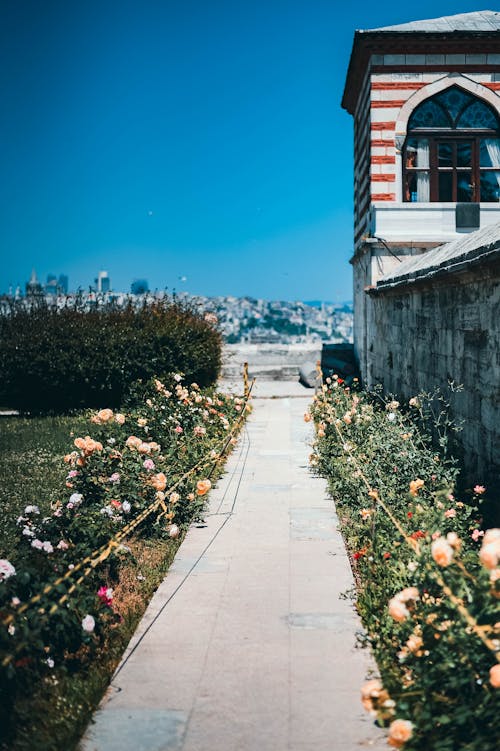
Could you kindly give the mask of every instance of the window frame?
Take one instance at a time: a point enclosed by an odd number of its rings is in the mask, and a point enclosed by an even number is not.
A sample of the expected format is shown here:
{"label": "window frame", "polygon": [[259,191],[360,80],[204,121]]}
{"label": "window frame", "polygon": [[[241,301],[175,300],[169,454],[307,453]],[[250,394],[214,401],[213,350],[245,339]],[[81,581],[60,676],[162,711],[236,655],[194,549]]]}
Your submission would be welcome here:
{"label": "window frame", "polygon": [[[488,103],[478,97],[473,96],[475,100],[485,105],[496,117],[499,126],[496,130],[491,128],[415,127],[408,130],[402,152],[402,177],[403,193],[402,198],[404,203],[419,203],[407,198],[411,175],[426,172],[429,176],[429,203],[458,203],[458,173],[470,172],[472,189],[471,196],[468,202],[473,203],[485,202],[490,203],[500,202],[500,193],[497,201],[481,201],[481,174],[487,172],[500,172],[500,167],[481,167],[480,162],[480,152],[481,140],[489,138],[500,139],[500,117]],[[452,152],[455,156],[457,152],[457,144],[465,142],[471,142],[471,167],[457,165],[454,157],[454,164],[450,167],[439,166],[438,148],[439,144],[445,142],[452,143]],[[407,152],[410,140],[427,139],[429,151],[429,167],[409,166]],[[445,172],[452,173],[452,200],[442,201],[439,197],[439,175]],[[455,123],[459,121],[465,111],[474,102],[466,102],[454,119]],[[438,101],[438,105],[444,112],[451,126],[453,121],[450,114]],[[422,102],[419,107],[435,98],[431,97]]]}

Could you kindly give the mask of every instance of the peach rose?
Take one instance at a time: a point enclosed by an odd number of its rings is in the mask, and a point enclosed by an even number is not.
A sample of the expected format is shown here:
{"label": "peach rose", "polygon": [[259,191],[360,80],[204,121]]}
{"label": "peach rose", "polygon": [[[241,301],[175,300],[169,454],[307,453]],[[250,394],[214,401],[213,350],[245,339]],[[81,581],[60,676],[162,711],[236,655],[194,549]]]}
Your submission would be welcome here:
{"label": "peach rose", "polygon": [[123,425],[125,421],[125,415],[121,413],[117,413],[116,415],[115,413],[115,422],[120,425]]}
{"label": "peach rose", "polygon": [[126,442],[126,446],[130,448],[137,448],[141,445],[142,441],[141,439],[135,436],[132,435],[127,438]]}
{"label": "peach rose", "polygon": [[500,664],[497,664],[490,668],[489,675],[489,682],[493,688],[500,688]]}
{"label": "peach rose", "polygon": [[167,483],[167,479],[164,473],[158,473],[149,478],[149,482],[155,490],[160,491],[164,491],[166,487]]}
{"label": "peach rose", "polygon": [[206,494],[210,489],[211,488],[211,484],[210,480],[207,479],[203,480],[197,481],[196,492],[198,496],[202,496]]}
{"label": "peach rose", "polygon": [[450,565],[453,559],[454,550],[453,549],[446,539],[439,537],[431,544],[431,554],[435,562],[441,567],[446,567]]}
{"label": "peach rose", "polygon": [[306,423],[310,422],[312,418],[310,413],[309,412],[305,412],[307,413],[304,413],[304,418],[303,418]]}
{"label": "peach rose", "polygon": [[111,409],[107,408],[106,409],[100,410],[97,414],[98,419],[102,422],[107,422],[113,418],[113,412]]}
{"label": "peach rose", "polygon": [[420,489],[424,486],[424,482],[422,479],[418,478],[415,480],[410,481],[409,487],[409,491],[411,495],[415,497],[417,496]]}
{"label": "peach rose", "polygon": [[145,442],[141,442],[137,447],[138,452],[141,454],[147,454],[151,453],[151,448],[149,444]]}
{"label": "peach rose", "polygon": [[389,601],[388,606],[388,611],[390,616],[396,621],[400,623],[404,622],[410,613],[405,604],[402,600],[395,596]]}
{"label": "peach rose", "polygon": [[415,601],[419,599],[419,590],[415,587],[409,587],[402,590],[397,596],[401,601],[405,603],[409,601]]}
{"label": "peach rose", "polygon": [[406,645],[408,649],[411,653],[417,653],[421,649],[423,645],[423,640],[418,634],[412,633],[408,639]]}
{"label": "peach rose", "polygon": [[363,707],[372,715],[376,715],[373,699],[378,699],[383,688],[381,683],[378,679],[374,679],[366,682],[361,689],[361,699]]}
{"label": "peach rose", "polygon": [[175,539],[179,536],[180,532],[179,527],[175,524],[171,524],[168,531],[169,536],[171,539]]}
{"label": "peach rose", "polygon": [[389,728],[389,733],[388,744],[393,747],[400,748],[412,737],[413,731],[413,726],[411,722],[407,720],[397,719],[392,722]]}
{"label": "peach rose", "polygon": [[496,528],[491,528],[485,531],[483,540],[483,544],[488,544],[496,540],[500,540],[500,529]]}
{"label": "peach rose", "polygon": [[492,570],[498,566],[500,555],[500,539],[498,540],[494,540],[485,544],[484,541],[479,554],[479,558],[482,565],[487,569]]}

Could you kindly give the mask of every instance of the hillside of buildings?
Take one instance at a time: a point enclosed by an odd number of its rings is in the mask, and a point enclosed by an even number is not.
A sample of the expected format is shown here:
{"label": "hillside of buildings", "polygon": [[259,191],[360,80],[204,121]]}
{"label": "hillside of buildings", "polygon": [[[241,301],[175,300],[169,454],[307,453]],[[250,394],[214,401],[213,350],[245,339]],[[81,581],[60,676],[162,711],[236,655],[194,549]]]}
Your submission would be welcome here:
{"label": "hillside of buildings", "polygon": [[[353,334],[353,308],[350,302],[337,303],[318,301],[273,301],[248,297],[223,296],[215,297],[191,295],[187,292],[175,293],[175,297],[213,320],[222,332],[227,344],[272,344],[291,345],[351,342]],[[139,306],[155,300],[163,299],[169,296],[165,291],[150,292],[146,289],[138,293],[114,291],[107,286],[98,287],[87,292],[64,293],[64,289],[54,288],[30,283],[26,284],[26,294],[22,295],[19,288],[14,295],[11,291],[0,298],[0,313],[7,313],[12,306],[29,306],[35,302],[57,307],[76,306],[87,309],[103,305],[124,306],[130,303]]]}

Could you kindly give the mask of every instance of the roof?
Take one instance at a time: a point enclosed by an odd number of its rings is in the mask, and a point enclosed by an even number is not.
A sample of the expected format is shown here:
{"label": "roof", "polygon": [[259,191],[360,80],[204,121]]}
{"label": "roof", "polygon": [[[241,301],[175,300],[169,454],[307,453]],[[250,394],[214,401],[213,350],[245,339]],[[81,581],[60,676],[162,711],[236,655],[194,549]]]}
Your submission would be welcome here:
{"label": "roof", "polygon": [[398,266],[397,270],[385,275],[378,281],[374,291],[385,291],[400,286],[424,281],[449,274],[467,270],[478,264],[500,260],[500,222],[465,235],[449,243],[440,246],[420,255],[412,257]]}
{"label": "roof", "polygon": [[372,55],[399,54],[407,55],[437,53],[442,54],[471,54],[498,53],[500,45],[500,12],[487,10],[442,17],[365,30],[359,30],[355,32],[342,101],[342,105],[351,115],[355,112],[364,77]]}
{"label": "roof", "polygon": [[[441,32],[496,31],[500,30],[500,13],[496,11],[484,10],[425,20],[414,21],[409,23],[383,27],[370,30],[367,32],[383,32],[400,33],[419,32],[430,33]],[[360,33],[367,33],[365,30]]]}

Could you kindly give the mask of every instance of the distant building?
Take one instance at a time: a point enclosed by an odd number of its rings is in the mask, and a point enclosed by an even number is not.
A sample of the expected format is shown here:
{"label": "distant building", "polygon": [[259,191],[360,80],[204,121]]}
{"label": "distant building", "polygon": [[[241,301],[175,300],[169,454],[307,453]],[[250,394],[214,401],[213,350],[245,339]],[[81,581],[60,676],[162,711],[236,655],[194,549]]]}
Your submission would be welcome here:
{"label": "distant building", "polygon": [[59,294],[67,295],[68,294],[69,284],[68,276],[64,274],[60,274],[59,277],[58,282],[59,290]]}
{"label": "distant building", "polygon": [[58,279],[55,274],[48,274],[47,279],[45,286],[45,293],[52,296],[65,295],[68,293],[68,277],[61,274]]}
{"label": "distant building", "polygon": [[131,293],[137,295],[145,294],[149,292],[149,287],[147,279],[137,279],[132,282],[131,287]]}
{"label": "distant building", "polygon": [[47,279],[45,286],[45,293],[49,295],[58,295],[58,286],[57,277],[53,274],[48,274]]}
{"label": "distant building", "polygon": [[109,292],[111,288],[109,275],[107,271],[101,270],[98,274],[97,278],[95,280],[95,291],[99,293],[104,293]]}
{"label": "distant building", "polygon": [[42,285],[38,280],[36,272],[33,267],[30,279],[25,285],[26,297],[38,297],[43,296],[44,292]]}

